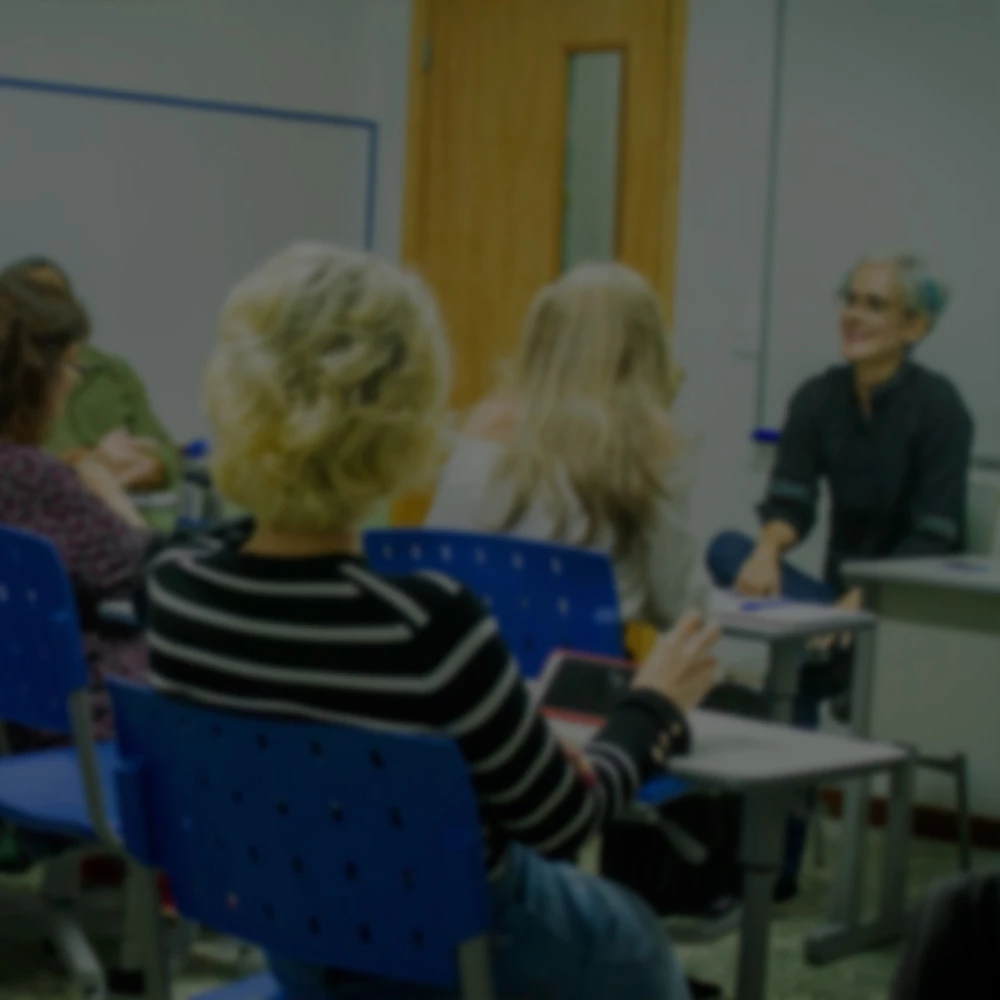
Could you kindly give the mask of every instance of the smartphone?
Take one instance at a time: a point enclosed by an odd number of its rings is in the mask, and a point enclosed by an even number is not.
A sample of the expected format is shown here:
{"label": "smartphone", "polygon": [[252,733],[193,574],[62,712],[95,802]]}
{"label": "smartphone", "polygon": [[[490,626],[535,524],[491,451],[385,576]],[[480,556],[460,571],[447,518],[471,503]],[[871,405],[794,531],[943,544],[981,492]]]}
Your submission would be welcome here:
{"label": "smartphone", "polygon": [[602,724],[631,685],[635,674],[635,665],[625,660],[557,650],[548,660],[542,672],[536,692],[537,703],[543,714],[578,722],[596,725]]}

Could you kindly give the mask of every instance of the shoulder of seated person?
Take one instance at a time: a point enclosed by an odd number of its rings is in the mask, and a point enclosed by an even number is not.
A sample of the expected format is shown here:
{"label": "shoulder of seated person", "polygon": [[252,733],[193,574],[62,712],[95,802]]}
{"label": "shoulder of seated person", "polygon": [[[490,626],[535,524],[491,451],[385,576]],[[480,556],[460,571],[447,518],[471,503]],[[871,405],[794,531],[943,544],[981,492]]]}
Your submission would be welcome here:
{"label": "shoulder of seated person", "polygon": [[487,613],[479,597],[463,583],[445,572],[436,570],[422,570],[406,576],[393,578],[393,582],[419,603],[424,604],[427,611],[448,609],[449,615],[458,609],[464,608],[472,618],[484,617]]}
{"label": "shoulder of seated person", "polygon": [[88,344],[85,350],[83,360],[86,370],[85,381],[91,379],[95,376],[102,375],[112,378],[136,377],[135,370],[126,359],[116,354],[105,351],[92,345]]}
{"label": "shoulder of seated person", "polygon": [[56,482],[77,481],[78,477],[72,466],[61,458],[45,449],[31,445],[9,445],[9,460],[11,465],[16,465],[16,472],[19,478],[37,481],[52,481]]}
{"label": "shoulder of seated person", "polygon": [[500,397],[492,397],[481,402],[470,414],[461,431],[462,435],[472,440],[490,441],[496,443],[506,443],[510,438],[518,418],[518,407],[514,401]]}

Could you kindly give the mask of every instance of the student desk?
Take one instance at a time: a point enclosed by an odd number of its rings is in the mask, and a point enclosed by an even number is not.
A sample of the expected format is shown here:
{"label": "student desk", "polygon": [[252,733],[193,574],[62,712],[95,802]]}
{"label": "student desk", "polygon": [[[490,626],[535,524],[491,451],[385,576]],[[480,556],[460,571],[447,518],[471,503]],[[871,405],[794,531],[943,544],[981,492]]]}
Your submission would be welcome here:
{"label": "student desk", "polygon": [[[763,1000],[767,995],[767,971],[770,921],[774,883],[783,852],[785,826],[790,802],[796,793],[819,783],[866,776],[877,771],[889,771],[892,787],[887,848],[897,862],[884,868],[879,921],[901,934],[905,918],[905,892],[912,766],[909,752],[901,748],[748,720],[705,711],[691,713],[692,752],[669,761],[669,775],[706,787],[734,792],[746,797],[741,859],[746,869],[736,1000]],[[594,731],[586,725],[549,720],[556,734],[571,744],[584,745]]]}
{"label": "student desk", "polygon": [[[962,751],[970,762],[972,812],[1000,818],[1000,757],[997,733],[997,707],[1000,703],[1000,558],[955,557],[878,560],[845,563],[845,579],[866,591],[866,604],[879,616],[876,681],[874,686],[872,732],[883,738],[912,743],[928,754],[947,756]],[[930,805],[951,807],[951,795],[943,784],[922,781],[918,799]]]}
{"label": "student desk", "polygon": [[[790,721],[800,666],[809,638],[837,632],[853,633],[855,653],[852,678],[850,727],[854,736],[866,740],[871,734],[877,616],[870,611],[850,611],[822,606],[778,604],[769,609],[764,601],[759,611],[740,610],[747,605],[725,608],[716,614],[727,636],[767,642],[769,647],[769,664],[766,686],[771,696],[775,720]],[[879,914],[867,922],[862,917],[862,891],[867,846],[869,782],[863,778],[847,785],[840,849],[825,923],[810,935],[805,946],[808,960],[819,964],[896,940],[904,930],[903,904],[904,882],[891,869],[905,866],[906,840],[897,832],[891,833],[887,844],[886,862],[887,872]],[[912,789],[906,799],[912,800]]]}
{"label": "student desk", "polygon": [[[718,591],[713,599],[712,617],[720,624],[725,635],[734,638],[764,642],[768,648],[768,667],[765,685],[771,705],[773,718],[777,721],[790,722],[799,685],[799,672],[810,640],[825,635],[836,633],[852,633],[855,638],[855,670],[866,684],[872,672],[876,616],[866,611],[850,611],[828,606],[780,601],[743,601]],[[867,729],[854,729],[856,735],[867,736]]]}

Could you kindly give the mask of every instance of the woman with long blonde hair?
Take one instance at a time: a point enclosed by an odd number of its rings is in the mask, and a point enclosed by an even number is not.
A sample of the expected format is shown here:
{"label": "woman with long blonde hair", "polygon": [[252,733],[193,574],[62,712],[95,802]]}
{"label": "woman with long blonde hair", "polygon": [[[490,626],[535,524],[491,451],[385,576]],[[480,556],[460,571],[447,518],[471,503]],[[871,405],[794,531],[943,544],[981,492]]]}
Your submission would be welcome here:
{"label": "woman with long blonde hair", "polygon": [[680,378],[671,358],[669,335],[655,292],[644,278],[621,264],[586,264],[542,289],[529,310],[515,363],[500,389],[476,408],[459,437],[439,483],[428,525],[494,531],[603,549],[612,555],[623,617],[669,627],[689,604],[700,601],[692,582],[697,576],[698,548],[687,526],[687,447],[675,430],[669,413]]}

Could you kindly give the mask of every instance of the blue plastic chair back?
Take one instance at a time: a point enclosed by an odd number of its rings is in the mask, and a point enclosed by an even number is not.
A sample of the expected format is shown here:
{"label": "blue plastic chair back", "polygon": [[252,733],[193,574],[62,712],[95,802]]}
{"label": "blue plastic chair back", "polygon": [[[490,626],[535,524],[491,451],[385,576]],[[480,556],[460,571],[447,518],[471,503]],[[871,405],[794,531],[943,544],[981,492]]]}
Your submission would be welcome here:
{"label": "blue plastic chair back", "polygon": [[134,857],[167,873],[180,911],[198,922],[306,963],[416,983],[456,985],[458,945],[489,931],[490,913],[480,819],[465,764],[453,743],[434,737],[390,734],[356,728],[238,714],[174,700],[148,689],[112,682],[121,760],[118,783],[125,841]]}
{"label": "blue plastic chair back", "polygon": [[618,598],[611,562],[606,555],[591,550],[501,535],[420,529],[379,529],[365,533],[365,553],[373,569],[388,575],[406,575],[421,570],[438,570],[464,583],[487,604],[526,678],[537,677],[551,652],[561,648],[616,657],[623,656],[623,628],[618,609]]}
{"label": "blue plastic chair back", "polygon": [[48,540],[21,530],[0,526],[0,719],[28,727],[62,733],[70,733],[68,701],[71,695],[88,685],[88,673],[84,655],[74,595],[61,559],[53,544]]}
{"label": "blue plastic chair back", "polygon": [[182,446],[181,451],[182,457],[188,460],[199,460],[207,458],[211,453],[211,443],[209,439],[205,438],[193,439]]}

